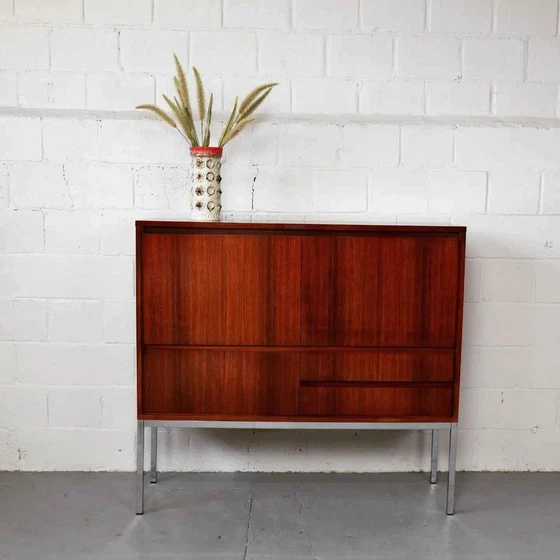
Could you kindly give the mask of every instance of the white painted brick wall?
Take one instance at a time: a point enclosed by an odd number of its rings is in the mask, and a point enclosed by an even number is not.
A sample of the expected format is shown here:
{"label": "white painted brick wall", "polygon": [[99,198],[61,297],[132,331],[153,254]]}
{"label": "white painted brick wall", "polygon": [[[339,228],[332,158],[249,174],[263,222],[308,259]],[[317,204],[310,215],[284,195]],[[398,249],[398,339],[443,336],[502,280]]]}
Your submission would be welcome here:
{"label": "white painted brick wall", "polygon": [[0,278],[3,284],[2,295],[11,296],[47,298],[131,298],[133,294],[133,280],[132,259],[128,257],[89,255],[36,255],[8,255],[0,257]]}
{"label": "white painted brick wall", "polygon": [[189,69],[188,48],[189,37],[187,32],[171,30],[152,30],[139,28],[137,29],[123,29],[120,33],[120,52],[122,68],[127,72],[149,72],[157,74],[174,75],[174,63],[173,54],[177,55],[186,71]]}
{"label": "white painted brick wall", "polygon": [[47,325],[46,316],[46,305],[44,301],[17,299],[0,299],[0,315],[2,319],[0,326],[0,340],[5,340],[42,341],[46,340]]}
{"label": "white painted brick wall", "polygon": [[135,322],[136,317],[135,308],[135,302],[130,300],[120,301],[106,300],[103,305],[102,327],[103,337],[105,342],[116,343],[134,343],[136,339]]}
{"label": "white painted brick wall", "polygon": [[531,83],[519,84],[497,84],[496,93],[495,115],[508,115],[542,117],[555,117],[558,93],[557,86],[550,84],[535,84]]}
{"label": "white painted brick wall", "polygon": [[347,0],[343,3],[338,0],[325,0],[313,3],[306,0],[293,0],[293,21],[295,29],[323,29],[352,30],[358,28],[359,12],[359,0]]}
{"label": "white painted brick wall", "polygon": [[134,349],[132,345],[101,344],[49,344],[18,344],[17,349],[17,364],[16,377],[21,383],[41,385],[54,385],[93,386],[100,387],[109,386],[132,385],[134,381]]}
{"label": "white painted brick wall", "polygon": [[430,31],[441,32],[452,32],[470,34],[489,33],[492,28],[493,0],[431,0],[431,11],[429,15],[430,27]]}
{"label": "white painted brick wall", "polygon": [[426,15],[426,2],[423,0],[362,0],[362,11],[363,25],[364,29],[373,31],[380,30],[415,33],[424,30]]}
{"label": "white painted brick wall", "polygon": [[491,92],[489,84],[485,83],[467,82],[460,83],[454,82],[433,82],[427,84],[427,113],[433,115],[486,115],[490,113],[490,108]]}
{"label": "white painted brick wall", "polygon": [[60,428],[100,428],[102,423],[102,393],[100,389],[67,387],[56,387],[47,389],[48,409],[48,423],[49,427]]}
{"label": "white painted brick wall", "polygon": [[53,30],[51,40],[51,65],[53,70],[84,71],[116,71],[118,66],[118,36],[117,31],[110,29],[80,28],[73,27],[64,27]]}
{"label": "white painted brick wall", "polygon": [[533,171],[507,170],[493,171],[489,174],[488,207],[488,212],[498,214],[536,214],[538,210],[541,178],[539,174]]}
{"label": "white painted brick wall", "polygon": [[434,169],[429,172],[428,179],[428,186],[429,212],[449,214],[456,212],[467,213],[481,213],[485,211],[487,195],[487,176],[486,172],[449,170]]}
{"label": "white painted brick wall", "polygon": [[22,210],[0,210],[0,251],[3,253],[41,253],[44,249],[44,216],[41,211]]}
{"label": "white painted brick wall", "polygon": [[19,74],[18,79],[19,93],[18,100],[21,107],[30,108],[43,107],[57,109],[84,109],[86,105],[86,75],[69,72],[52,72],[42,71],[40,72],[27,72]]}
{"label": "white painted brick wall", "polygon": [[[217,130],[236,97],[267,81],[281,82],[262,108],[263,119],[224,150],[224,220],[463,224],[468,227],[459,468],[481,470],[560,470],[560,189],[560,43],[557,26],[558,0],[239,0],[141,0],[137,2],[0,0],[0,465],[0,469],[130,470],[134,469],[135,381],[134,220],[188,218],[188,149],[175,131],[133,107],[172,91],[173,51],[179,55],[186,69],[196,64],[215,97],[215,125]],[[426,470],[428,442],[424,434],[322,434],[281,432],[191,433],[161,432],[162,469],[217,470]]]}
{"label": "white painted brick wall", "polygon": [[299,35],[276,32],[259,35],[259,50],[258,61],[259,73],[277,77],[278,82],[282,77],[297,76],[320,76],[325,74],[325,38],[319,35],[311,35],[305,34]]}
{"label": "white painted brick wall", "polygon": [[22,21],[45,22],[68,23],[81,23],[83,16],[83,0],[59,0],[48,2],[44,2],[40,0],[13,0],[16,18]]}
{"label": "white painted brick wall", "polygon": [[531,0],[531,3],[524,0],[496,0],[496,29],[498,33],[506,35],[522,35],[555,36],[557,31],[558,9],[558,2],[555,0]]}
{"label": "white painted brick wall", "polygon": [[46,426],[48,422],[47,403],[47,397],[44,390],[38,387],[13,386],[9,387],[4,387],[0,395],[0,427],[5,428],[36,428]]}
{"label": "white painted brick wall", "polygon": [[48,334],[48,341],[56,343],[79,342],[95,343],[103,341],[103,305],[101,301],[91,300],[50,300],[47,308]]}
{"label": "white painted brick wall", "polygon": [[291,19],[291,9],[290,0],[278,0],[274,2],[267,0],[224,0],[223,4],[224,16],[224,26],[241,28],[246,27],[251,27],[269,29],[286,29],[290,27]]}
{"label": "white painted brick wall", "polygon": [[463,53],[463,78],[470,80],[492,80],[519,81],[523,79],[525,56],[524,43],[520,39],[468,38],[464,40]]}
{"label": "white painted brick wall", "polygon": [[4,117],[0,129],[0,157],[3,161],[18,160],[41,160],[42,156],[41,122],[36,118],[26,118]]}
{"label": "white painted brick wall", "polygon": [[93,120],[63,119],[45,119],[42,121],[43,127],[43,140],[44,144],[43,151],[45,160],[56,162],[61,162],[69,160],[94,160],[99,158],[99,127],[97,122]]}
{"label": "white painted brick wall", "polygon": [[425,87],[423,83],[419,82],[408,82],[400,81],[376,82],[368,82],[364,83],[361,93],[361,112],[367,114],[373,113],[380,114],[395,114],[416,115],[425,113]]}
{"label": "white painted brick wall", "polygon": [[403,127],[401,134],[402,150],[402,162],[405,167],[418,168],[440,168],[449,167],[452,163],[453,159],[454,129],[443,127]]}
{"label": "white painted brick wall", "polygon": [[17,106],[17,75],[15,72],[7,71],[0,71],[0,106],[13,107]]}
{"label": "white painted brick wall", "polygon": [[5,20],[12,20],[14,15],[14,0],[0,0],[0,19]]}
{"label": "white painted brick wall", "polygon": [[387,78],[393,76],[393,42],[392,35],[334,35],[329,38],[327,44],[327,75],[335,77],[368,77],[373,75],[379,78]]}
{"label": "white painted brick wall", "polygon": [[5,69],[29,69],[40,70],[49,68],[49,31],[47,28],[26,26],[13,27],[4,24],[0,29],[0,68]]}
{"label": "white painted brick wall", "polygon": [[143,103],[154,103],[155,80],[152,76],[140,74],[91,74],[87,76],[87,88],[88,94],[87,105],[87,109],[113,110],[127,110]]}
{"label": "white painted brick wall", "polygon": [[214,27],[219,27],[221,23],[222,5],[221,0],[153,0],[154,4],[154,22],[159,25],[164,26],[187,28]]}
{"label": "white painted brick wall", "polygon": [[339,114],[358,113],[359,83],[353,80],[318,78],[303,78],[292,80],[292,104],[295,111],[303,113],[311,113],[328,114],[332,113]]}
{"label": "white painted brick wall", "polygon": [[397,66],[396,71],[398,77],[431,80],[454,80],[460,76],[460,41],[455,37],[431,36],[402,36],[397,39]]}
{"label": "white painted brick wall", "polygon": [[119,1],[109,0],[84,0],[84,18],[86,23],[106,25],[111,24],[121,24],[138,25],[151,23],[152,19],[152,8],[153,0],[123,0]]}
{"label": "white painted brick wall", "polygon": [[535,39],[529,41],[528,54],[527,77],[529,81],[544,82],[556,82],[560,81],[560,40],[549,40]]}
{"label": "white painted brick wall", "polygon": [[212,72],[225,75],[253,76],[256,72],[257,66],[257,42],[255,33],[242,31],[194,31],[190,34],[191,42],[190,60],[195,64],[204,60],[212,60]]}
{"label": "white painted brick wall", "polygon": [[93,162],[69,162],[64,164],[62,172],[65,183],[74,208],[93,208],[98,209],[129,208],[133,207],[133,182],[132,167],[126,164]]}
{"label": "white painted brick wall", "polygon": [[10,166],[9,175],[10,202],[17,208],[63,208],[72,206],[72,198],[65,180],[63,166],[59,164],[54,164],[43,162],[31,163],[16,163]]}
{"label": "white painted brick wall", "polygon": [[88,210],[64,211],[49,210],[45,212],[44,228],[45,246],[45,252],[50,253],[98,253],[100,249],[102,215],[98,212],[92,212]]}
{"label": "white painted brick wall", "polygon": [[482,268],[482,291],[481,300],[492,302],[509,302],[520,303],[532,301],[533,287],[534,266],[531,261],[521,260],[517,260],[495,259],[484,262]]}

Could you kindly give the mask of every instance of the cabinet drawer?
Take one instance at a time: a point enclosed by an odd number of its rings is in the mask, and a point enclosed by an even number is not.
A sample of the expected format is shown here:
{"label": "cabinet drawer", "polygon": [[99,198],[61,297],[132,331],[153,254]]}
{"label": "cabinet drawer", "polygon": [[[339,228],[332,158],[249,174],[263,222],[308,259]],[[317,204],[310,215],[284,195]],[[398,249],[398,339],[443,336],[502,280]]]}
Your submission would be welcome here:
{"label": "cabinet drawer", "polygon": [[411,417],[450,417],[452,413],[453,388],[409,388],[387,387],[305,387],[300,388],[300,402],[299,411],[300,415],[319,416],[361,416],[394,418]]}
{"label": "cabinet drawer", "polygon": [[142,410],[145,414],[161,413],[255,415],[296,415],[298,408],[299,374],[299,354],[234,350],[202,350],[148,348],[145,351],[142,375],[143,379]]}
{"label": "cabinet drawer", "polygon": [[301,381],[352,381],[413,382],[449,382],[453,380],[453,351],[426,351],[418,350],[391,352],[393,351],[366,351],[308,352],[302,354],[301,365]]}

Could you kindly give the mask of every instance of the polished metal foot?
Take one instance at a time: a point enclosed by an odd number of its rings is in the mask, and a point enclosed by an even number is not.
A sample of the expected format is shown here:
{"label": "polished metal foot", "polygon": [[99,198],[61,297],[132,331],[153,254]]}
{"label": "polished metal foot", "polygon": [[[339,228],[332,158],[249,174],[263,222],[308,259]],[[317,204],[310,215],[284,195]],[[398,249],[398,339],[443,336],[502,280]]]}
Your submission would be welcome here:
{"label": "polished metal foot", "polygon": [[144,502],[144,420],[138,420],[137,425],[137,458],[136,481],[136,514],[139,515],[143,514]]}
{"label": "polished metal foot", "polygon": [[437,483],[438,465],[438,459],[439,437],[439,430],[434,429],[432,432],[431,460],[431,470],[430,481],[433,485]]}
{"label": "polished metal foot", "polygon": [[157,427],[151,427],[151,460],[150,483],[157,483],[157,435],[158,435],[157,431]]}
{"label": "polished metal foot", "polygon": [[447,496],[447,507],[446,512],[449,516],[454,514],[455,488],[456,462],[457,444],[457,437],[458,427],[457,423],[453,423],[452,422],[450,432],[449,461],[448,487]]}

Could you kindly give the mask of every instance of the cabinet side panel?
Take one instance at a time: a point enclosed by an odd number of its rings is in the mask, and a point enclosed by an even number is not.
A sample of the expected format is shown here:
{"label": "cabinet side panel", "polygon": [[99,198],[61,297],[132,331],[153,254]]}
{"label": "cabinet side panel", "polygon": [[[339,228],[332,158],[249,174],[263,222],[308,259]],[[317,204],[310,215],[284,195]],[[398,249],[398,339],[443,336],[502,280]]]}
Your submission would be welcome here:
{"label": "cabinet side panel", "polygon": [[135,230],[135,259],[136,297],[136,373],[137,395],[137,418],[143,413],[143,294],[142,282],[143,270],[142,247],[143,229],[140,225],[136,225]]}
{"label": "cabinet side panel", "polygon": [[459,409],[460,386],[461,366],[462,344],[463,319],[464,297],[465,264],[466,244],[466,233],[460,233],[458,236],[458,257],[457,280],[457,305],[456,318],[455,341],[455,360],[454,383],[453,416],[454,421],[458,421]]}

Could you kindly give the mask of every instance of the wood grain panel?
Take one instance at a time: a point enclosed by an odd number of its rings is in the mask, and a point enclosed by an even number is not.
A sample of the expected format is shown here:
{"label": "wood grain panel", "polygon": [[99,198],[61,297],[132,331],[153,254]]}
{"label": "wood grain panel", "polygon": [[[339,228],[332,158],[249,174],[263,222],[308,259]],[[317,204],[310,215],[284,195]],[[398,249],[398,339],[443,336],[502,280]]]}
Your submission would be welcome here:
{"label": "wood grain panel", "polygon": [[458,261],[459,247],[457,238],[414,236],[339,236],[304,237],[302,256],[302,344],[322,346],[387,347],[453,347],[455,342]]}
{"label": "wood grain panel", "polygon": [[[224,262],[223,256],[226,236],[191,235],[193,236],[176,236],[176,253],[169,257],[177,263],[174,290],[174,307],[172,311],[177,327],[174,333],[173,344],[189,343],[206,344],[223,344],[226,339],[225,310],[222,298],[224,287]],[[154,340],[146,339],[146,343],[166,343],[164,337]]]}
{"label": "wood grain panel", "polygon": [[300,387],[300,404],[299,411],[301,415],[334,417],[339,416],[398,417],[441,417],[450,416],[452,411],[452,396],[453,390],[449,388],[404,388],[382,387]]}
{"label": "wood grain panel", "polygon": [[196,350],[171,350],[150,347],[145,350],[143,409],[144,414],[164,413],[247,415],[296,415],[298,410],[299,370],[299,355],[294,353],[279,354],[236,351]]}
{"label": "wood grain panel", "polygon": [[380,257],[382,272],[380,296],[378,304],[381,310],[380,317],[380,337],[379,342],[381,346],[421,346],[423,337],[422,326],[423,322],[422,313],[422,261],[421,244],[423,240],[412,237],[394,237],[383,239]]}
{"label": "wood grain panel", "polygon": [[179,325],[176,320],[177,316],[175,309],[176,288],[176,236],[163,234],[143,235],[141,240],[142,256],[142,269],[136,272],[142,277],[142,303],[143,311],[142,315],[144,340],[153,342],[166,341],[173,343],[178,340]]}
{"label": "wood grain panel", "polygon": [[301,320],[301,345],[318,346],[333,345],[334,287],[335,281],[334,276],[336,272],[333,267],[333,238],[329,236],[302,236],[301,273],[302,313]]}
{"label": "wood grain panel", "polygon": [[301,290],[301,239],[297,236],[269,236],[197,234],[187,235],[144,234],[143,246],[144,310],[144,342],[148,344],[247,345],[296,345],[300,342]]}
{"label": "wood grain panel", "polygon": [[338,237],[334,237],[333,257],[334,267],[336,271],[336,283],[333,287],[334,292],[333,311],[333,340],[336,345],[347,346],[378,346],[380,339],[380,316],[381,310],[379,289],[381,268],[380,251],[382,244],[382,239],[376,236],[366,237]]}
{"label": "wood grain panel", "polygon": [[302,242],[301,237],[295,236],[275,236],[270,238],[271,248],[270,246],[269,289],[268,300],[270,313],[266,330],[266,342],[271,345],[280,345],[284,346],[297,345],[301,342],[301,322],[302,306],[301,287],[302,279],[301,260]]}
{"label": "wood grain panel", "polygon": [[453,380],[453,351],[440,351],[424,352],[418,351],[396,352],[370,351],[349,351],[347,352],[310,352],[302,353],[301,362],[301,379],[307,381],[387,382],[449,382]]}
{"label": "wood grain panel", "polygon": [[300,344],[300,325],[301,303],[300,289],[301,279],[301,239],[297,237],[275,236],[229,236],[224,238],[224,282],[225,286],[224,303],[226,308],[225,343],[235,345],[281,345]]}
{"label": "wood grain panel", "polygon": [[266,236],[243,236],[233,235],[224,237],[224,245],[223,256],[225,260],[224,279],[224,291],[221,297],[221,302],[225,309],[225,344],[264,344],[266,340],[266,333],[269,305],[267,280],[270,261],[270,238]]}
{"label": "wood grain panel", "polygon": [[355,226],[315,224],[220,224],[137,222],[138,417],[157,419],[190,418],[314,420],[435,421],[458,420],[465,228],[421,226]]}
{"label": "wood grain panel", "polygon": [[[436,238],[427,240],[422,244],[424,266],[422,273],[424,290],[423,295],[423,309],[422,314],[424,331],[423,336],[423,341],[432,346],[450,347],[455,346],[457,305],[459,294],[458,286],[459,280],[459,255],[460,249],[458,239],[454,238]],[[462,301],[462,292],[460,296]]]}

